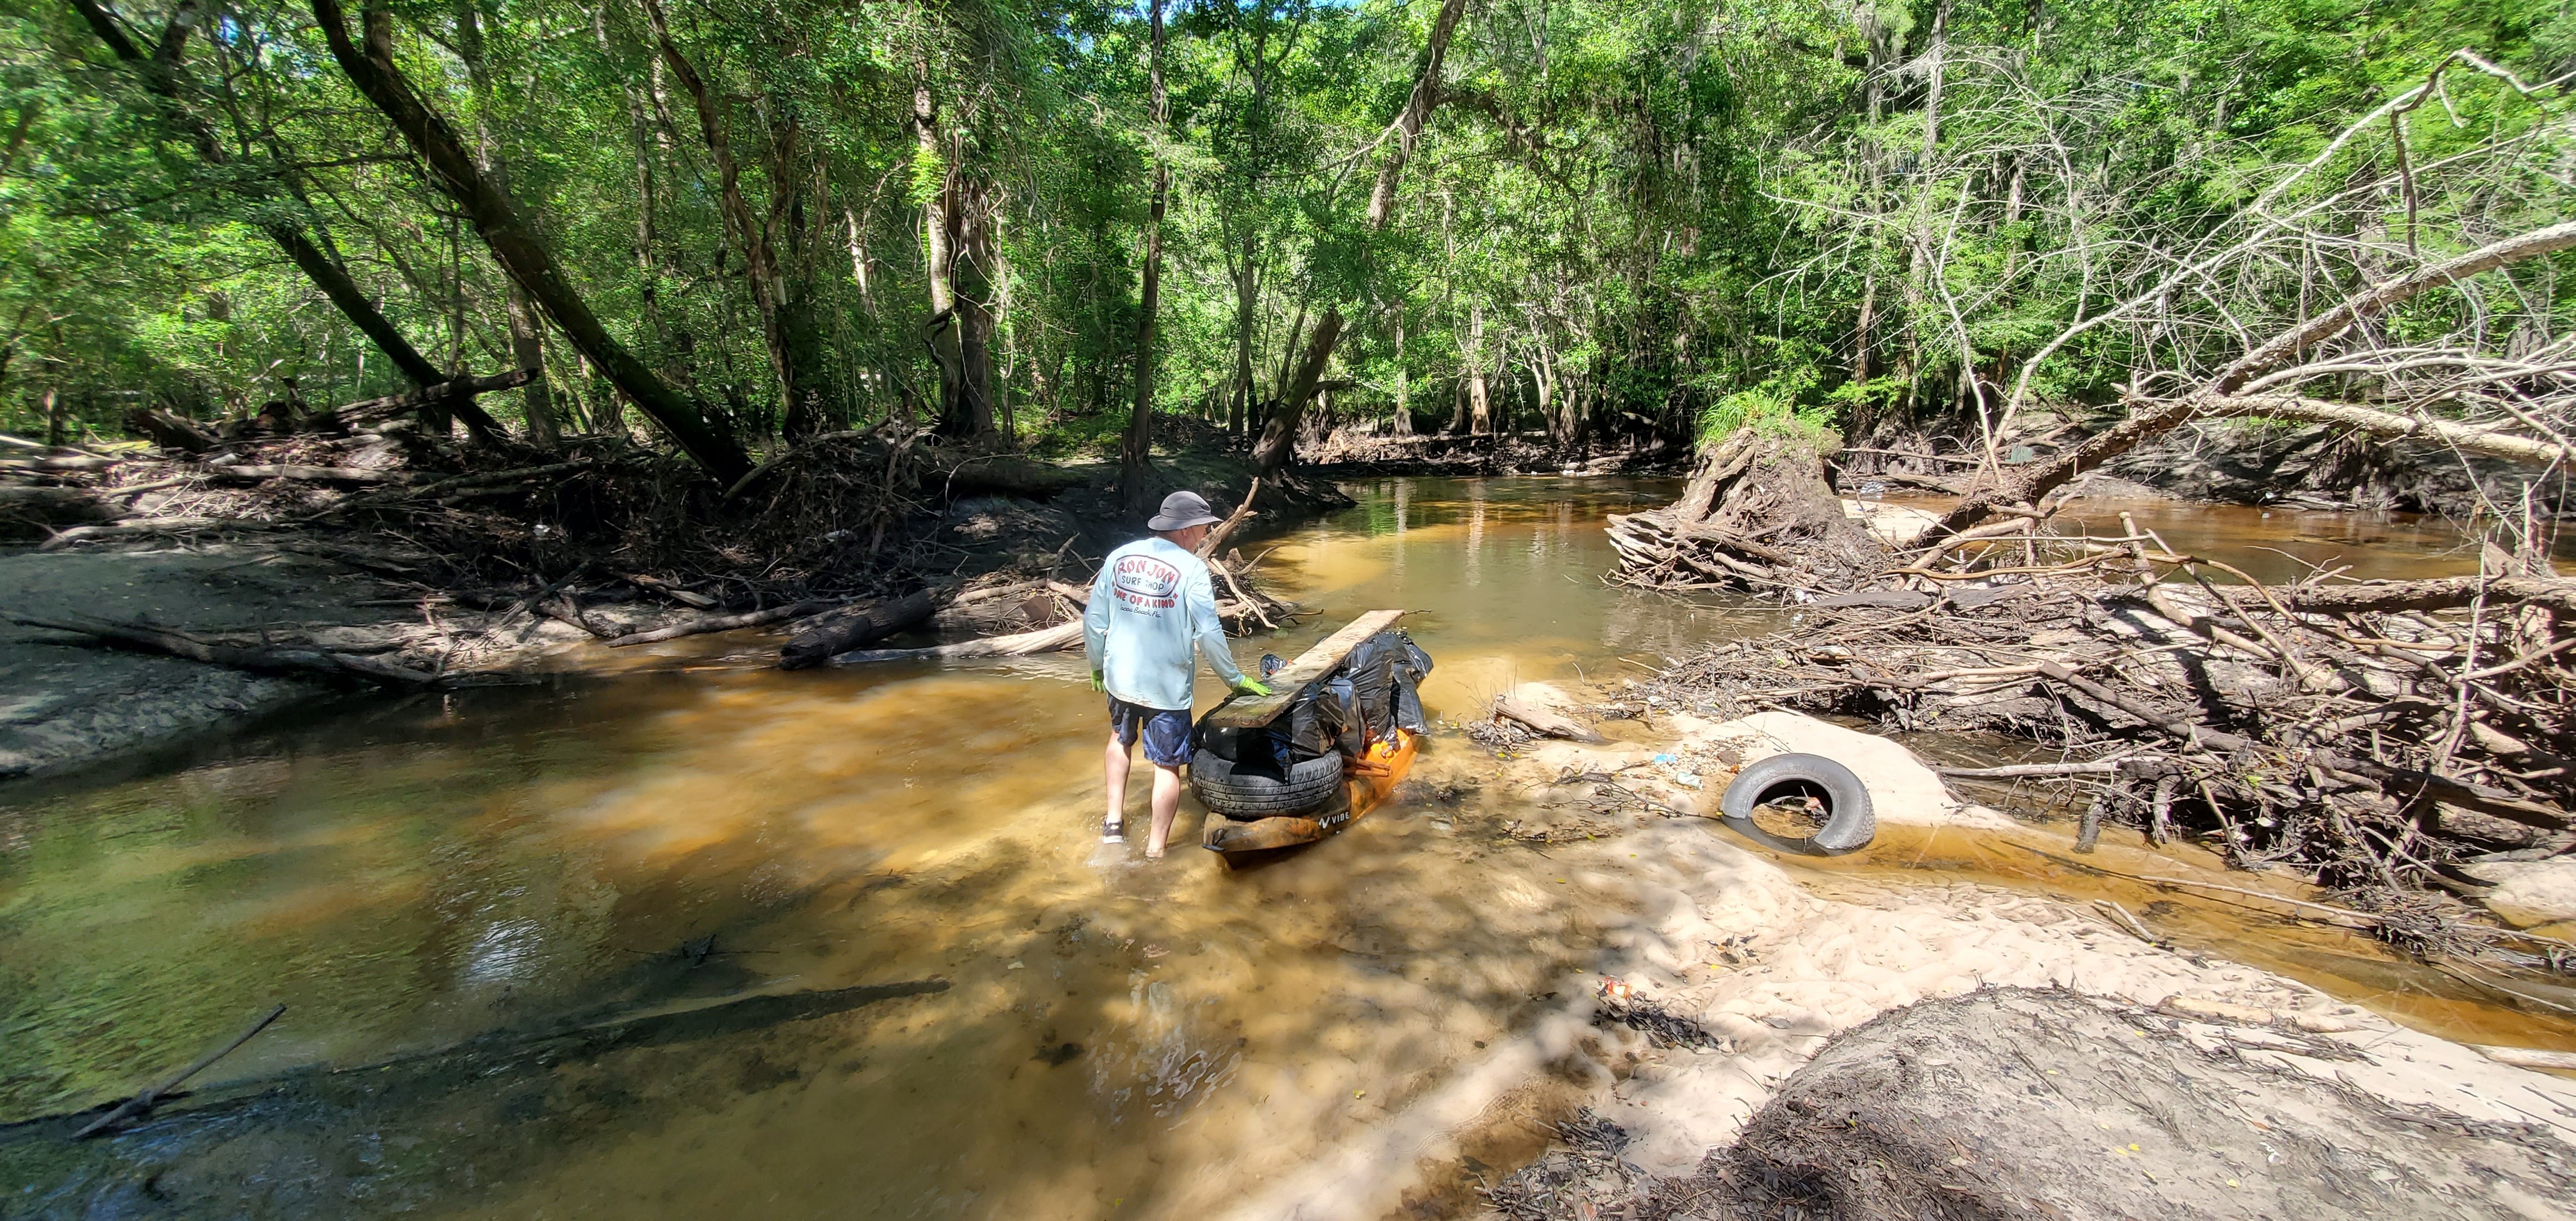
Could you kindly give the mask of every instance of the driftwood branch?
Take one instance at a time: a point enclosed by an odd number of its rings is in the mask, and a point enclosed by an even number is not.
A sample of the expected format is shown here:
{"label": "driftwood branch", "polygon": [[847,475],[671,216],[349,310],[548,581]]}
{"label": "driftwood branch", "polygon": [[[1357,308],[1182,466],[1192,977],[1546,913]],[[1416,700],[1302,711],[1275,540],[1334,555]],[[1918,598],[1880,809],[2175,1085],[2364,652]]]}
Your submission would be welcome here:
{"label": "driftwood branch", "polygon": [[618,636],[605,641],[609,647],[626,647],[670,640],[695,635],[759,626],[821,613],[831,608],[831,602],[804,601],[746,613],[700,616],[660,628]]}
{"label": "driftwood branch", "polygon": [[280,1003],[232,1038],[210,1050],[185,1068],[156,1084],[148,1087],[117,1107],[74,1133],[71,1139],[82,1140],[150,1110],[157,1102],[196,1075],[228,1055],[265,1029],[284,1013],[287,1006]]}

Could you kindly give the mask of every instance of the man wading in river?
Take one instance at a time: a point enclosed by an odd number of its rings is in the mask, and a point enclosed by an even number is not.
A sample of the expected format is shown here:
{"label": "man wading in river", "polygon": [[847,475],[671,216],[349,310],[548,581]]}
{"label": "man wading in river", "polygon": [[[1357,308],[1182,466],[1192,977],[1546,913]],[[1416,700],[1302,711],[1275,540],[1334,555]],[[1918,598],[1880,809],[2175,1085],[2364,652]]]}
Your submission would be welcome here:
{"label": "man wading in river", "polygon": [[1132,748],[1141,735],[1147,759],[1155,768],[1147,859],[1161,858],[1180,802],[1180,768],[1190,759],[1194,647],[1228,686],[1238,692],[1267,696],[1268,687],[1242,674],[1231,657],[1216,608],[1209,569],[1194,553],[1218,519],[1198,493],[1176,490],[1147,524],[1156,536],[1119,547],[1105,559],[1091,589],[1084,617],[1085,645],[1094,689],[1107,691],[1112,731],[1106,753],[1107,808],[1102,842],[1123,842],[1123,814]]}

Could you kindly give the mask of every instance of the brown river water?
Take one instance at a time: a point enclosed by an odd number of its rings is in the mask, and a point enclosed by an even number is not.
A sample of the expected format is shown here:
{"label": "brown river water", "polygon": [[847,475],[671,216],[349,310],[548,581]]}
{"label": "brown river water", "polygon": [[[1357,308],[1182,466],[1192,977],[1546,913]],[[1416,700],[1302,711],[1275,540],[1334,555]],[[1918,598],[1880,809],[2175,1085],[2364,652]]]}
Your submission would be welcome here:
{"label": "brown river water", "polygon": [[[278,1002],[287,1016],[204,1077],[202,1095],[131,1135],[72,1148],[0,1128],[0,1215],[257,1215],[1195,1217],[1251,1197],[1329,1148],[1370,1136],[1574,993],[1627,909],[1619,887],[1505,837],[1475,780],[1494,765],[1457,734],[1434,735],[1410,794],[1315,849],[1230,875],[1197,849],[1194,803],[1164,863],[1095,851],[1103,713],[1075,655],[800,673],[760,668],[772,637],[683,640],[544,687],[332,705],[137,765],[0,789],[0,1124],[99,1103],[170,1070]],[[1668,501],[1675,481],[1517,478],[1354,483],[1360,507],[1244,544],[1275,589],[1318,613],[1280,639],[1236,641],[1238,656],[1293,652],[1363,609],[1398,606],[1439,667],[1423,694],[1434,717],[1460,717],[1522,680],[1617,681],[1710,641],[1781,626],[1781,613],[1611,590],[1601,516]],[[2427,1030],[2484,1041],[2576,1048],[2576,1025],[2530,1015],[2360,939],[2058,866],[2065,833],[2037,826],[2022,834],[1902,831],[1851,859],[1781,862],[1829,888],[1842,873],[1969,879],[2041,894],[2118,897],[2186,946],[2278,970]],[[2136,505],[2175,547],[2229,557],[2267,578],[2330,560],[2372,577],[2475,570],[2454,530],[2383,516]],[[2189,849],[2159,856],[2105,848],[2111,868],[2218,871]],[[1993,749],[1955,741],[1916,744],[1936,753]]]}

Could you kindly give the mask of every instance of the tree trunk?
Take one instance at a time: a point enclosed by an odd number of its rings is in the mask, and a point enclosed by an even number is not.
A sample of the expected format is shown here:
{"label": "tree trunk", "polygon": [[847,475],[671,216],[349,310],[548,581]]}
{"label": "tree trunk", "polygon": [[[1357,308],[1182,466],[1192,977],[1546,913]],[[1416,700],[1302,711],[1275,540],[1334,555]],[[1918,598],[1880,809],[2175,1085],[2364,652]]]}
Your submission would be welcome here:
{"label": "tree trunk", "polygon": [[1255,448],[1254,459],[1255,470],[1265,476],[1284,468],[1292,454],[1304,403],[1313,396],[1344,321],[1336,309],[1319,321],[1304,356]]}
{"label": "tree trunk", "polygon": [[1471,320],[1468,393],[1469,397],[1471,435],[1490,435],[1493,431],[1491,392],[1485,358],[1483,309],[1481,305],[1472,305]]}
{"label": "tree trunk", "polygon": [[727,485],[749,471],[750,463],[734,437],[706,416],[699,406],[673,391],[608,332],[563,274],[552,253],[509,198],[497,190],[478,169],[451,126],[419,97],[393,60],[391,16],[382,6],[363,9],[365,49],[352,42],[340,0],[312,0],[312,9],[338,64],[368,99],[387,116],[428,169],[435,184],[465,211],[502,267],[569,338],[637,407],[656,422],[710,476]]}
{"label": "tree trunk", "polygon": [[1395,436],[1408,436],[1415,435],[1409,399],[1409,372],[1405,362],[1406,332],[1403,309],[1400,303],[1394,317],[1395,363],[1395,408],[1392,431]]}
{"label": "tree trunk", "polygon": [[1259,270],[1254,258],[1258,247],[1248,232],[1241,239],[1239,268],[1236,273],[1236,383],[1228,432],[1235,437],[1248,437],[1256,393],[1252,357],[1253,333],[1257,317]]}
{"label": "tree trunk", "polygon": [[[1159,304],[1159,282],[1162,258],[1162,224],[1166,211],[1169,171],[1158,144],[1154,152],[1149,208],[1146,222],[1135,360],[1134,391],[1130,422],[1122,442],[1120,488],[1129,513],[1143,511],[1151,497],[1150,454],[1155,372],[1154,344]],[[1158,143],[1168,118],[1168,103],[1162,71],[1164,40],[1163,0],[1151,0],[1149,5],[1151,32],[1150,83],[1150,117]]]}
{"label": "tree trunk", "polygon": [[926,56],[916,59],[912,119],[916,143],[914,174],[916,182],[935,176],[935,183],[923,199],[923,230],[925,242],[925,277],[931,315],[923,327],[924,340],[939,371],[942,430],[946,432],[962,396],[963,368],[954,294],[951,218],[956,173],[941,153],[935,101],[930,86],[929,64]]}
{"label": "tree trunk", "polygon": [[993,239],[993,217],[998,204],[997,193],[989,182],[960,175],[954,221],[957,225],[955,282],[960,396],[954,416],[943,420],[943,432],[960,437],[983,437],[996,433],[992,347],[996,320],[991,304],[995,296],[993,277],[998,255]]}

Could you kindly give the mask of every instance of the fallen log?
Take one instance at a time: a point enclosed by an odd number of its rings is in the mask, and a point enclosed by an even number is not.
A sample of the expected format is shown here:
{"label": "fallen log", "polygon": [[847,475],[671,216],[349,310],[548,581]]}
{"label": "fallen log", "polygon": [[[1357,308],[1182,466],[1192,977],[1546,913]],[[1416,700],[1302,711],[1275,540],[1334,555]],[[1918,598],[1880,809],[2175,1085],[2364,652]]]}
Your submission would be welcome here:
{"label": "fallen log", "polygon": [[280,480],[365,485],[397,484],[407,482],[410,476],[400,472],[355,468],[320,467],[290,464],[234,464],[207,466],[204,471],[207,476],[226,482],[253,483]]}
{"label": "fallen log", "polygon": [[816,614],[831,608],[831,602],[801,601],[763,610],[737,614],[702,616],[660,628],[618,636],[607,640],[608,647],[626,647],[681,638],[694,635],[753,627]]}
{"label": "fallen log", "polygon": [[1496,697],[1492,710],[1495,718],[1515,721],[1544,736],[1571,740],[1588,744],[1600,744],[1608,741],[1605,737],[1564,717],[1529,707],[1508,694]]}
{"label": "fallen log", "polygon": [[699,610],[711,609],[718,604],[715,598],[677,587],[666,581],[648,574],[624,574],[624,579],[637,586]]}
{"label": "fallen log", "polygon": [[221,440],[194,422],[162,409],[137,409],[127,414],[123,422],[129,431],[144,436],[160,449],[202,454],[217,447]]}
{"label": "fallen log", "polygon": [[817,666],[851,649],[928,621],[946,599],[945,590],[927,589],[903,597],[847,607],[817,616],[782,648],[779,667],[792,670]]}
{"label": "fallen log", "polygon": [[530,467],[463,475],[418,486],[391,487],[351,496],[316,511],[304,520],[311,520],[355,509],[409,501],[435,501],[469,492],[479,492],[507,483],[569,474],[587,469],[596,463],[588,458]]}
{"label": "fallen log", "polygon": [[505,435],[498,422],[472,400],[477,395],[515,388],[527,384],[535,377],[535,370],[523,369],[490,376],[459,378],[406,393],[353,402],[313,414],[306,421],[307,429],[343,429],[423,408],[444,408],[465,421],[478,440],[489,442]]}
{"label": "fallen log", "polygon": [[2471,1048],[2487,1058],[2496,1062],[2518,1067],[2554,1070],[2576,1070],[2576,1053],[2549,1050],[2502,1046],[2470,1044]]}
{"label": "fallen log", "polygon": [[0,459],[0,471],[47,473],[88,472],[107,469],[126,459],[102,456],[73,455],[32,458]]}
{"label": "fallen log", "polygon": [[1194,554],[1203,560],[1212,559],[1218,550],[1253,512],[1253,505],[1262,485],[1262,477],[1256,476],[1251,482],[1243,499],[1223,521],[1203,539]]}
{"label": "fallen log", "polygon": [[354,679],[403,690],[416,690],[440,682],[440,675],[406,669],[374,658],[309,648],[272,648],[213,644],[182,633],[134,624],[87,624],[12,616],[11,621],[22,626],[85,635],[100,645],[163,655],[250,672],[309,678]]}
{"label": "fallen log", "polygon": [[2449,578],[2271,587],[2271,592],[2292,612],[2345,613],[2405,610],[2451,609],[2470,606],[2483,595],[2487,603],[2530,603],[2576,614],[2576,580],[2543,578],[2462,576]]}
{"label": "fallen log", "polygon": [[1083,640],[1083,623],[1075,621],[1031,632],[983,638],[946,645],[911,649],[854,650],[831,656],[829,664],[842,665],[909,660],[943,660],[1030,655],[1064,650],[1080,646]]}

